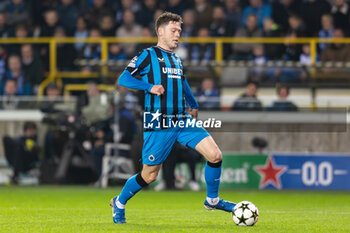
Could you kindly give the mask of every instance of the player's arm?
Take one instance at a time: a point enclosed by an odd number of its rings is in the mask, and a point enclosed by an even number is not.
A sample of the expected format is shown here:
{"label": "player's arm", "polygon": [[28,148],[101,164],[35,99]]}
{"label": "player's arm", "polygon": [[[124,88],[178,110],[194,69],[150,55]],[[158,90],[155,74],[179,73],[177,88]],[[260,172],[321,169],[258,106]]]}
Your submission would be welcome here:
{"label": "player's arm", "polygon": [[162,85],[153,85],[139,80],[132,76],[130,72],[127,70],[125,70],[121,75],[118,80],[118,85],[124,86],[131,89],[134,89],[147,91],[153,94],[155,94],[159,96],[163,94],[164,93],[164,89]]}
{"label": "player's arm", "polygon": [[153,86],[153,85],[137,79],[131,75],[131,73],[127,70],[125,70],[120,76],[118,80],[118,85],[124,86],[131,89],[143,90],[148,91],[150,92]]}
{"label": "player's arm", "polygon": [[150,60],[148,52],[145,50],[138,56],[134,57],[118,79],[118,85],[124,86],[131,89],[134,89],[147,91],[153,94],[160,95],[164,93],[164,88],[160,85],[154,85],[137,79],[135,76],[136,75],[141,71],[149,64]]}
{"label": "player's arm", "polygon": [[198,107],[199,107],[197,102],[186,79],[185,77],[184,79],[184,93],[185,99],[189,106],[190,106],[189,113],[193,118],[197,118],[198,114]]}

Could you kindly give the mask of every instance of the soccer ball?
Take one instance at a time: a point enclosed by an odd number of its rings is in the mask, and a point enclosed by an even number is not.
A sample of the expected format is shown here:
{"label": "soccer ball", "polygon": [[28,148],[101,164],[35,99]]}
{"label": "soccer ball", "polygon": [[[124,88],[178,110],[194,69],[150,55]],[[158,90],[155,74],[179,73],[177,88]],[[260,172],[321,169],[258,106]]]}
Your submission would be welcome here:
{"label": "soccer ball", "polygon": [[236,225],[241,226],[252,226],[258,221],[259,213],[258,208],[252,203],[248,201],[244,201],[237,203],[237,204],[234,208],[232,214],[233,221],[234,221]]}

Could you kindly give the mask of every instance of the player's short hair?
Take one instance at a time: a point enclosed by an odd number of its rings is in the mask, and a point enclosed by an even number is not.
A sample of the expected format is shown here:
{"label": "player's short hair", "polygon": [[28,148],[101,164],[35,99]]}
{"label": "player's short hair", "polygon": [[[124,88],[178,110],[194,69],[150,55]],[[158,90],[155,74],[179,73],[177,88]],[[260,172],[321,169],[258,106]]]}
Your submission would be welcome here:
{"label": "player's short hair", "polygon": [[281,86],[277,88],[276,91],[277,95],[279,95],[281,90],[284,89],[286,89],[287,93],[287,95],[289,95],[290,89],[290,88],[286,86]]}
{"label": "player's short hair", "polygon": [[246,85],[247,88],[249,85],[254,85],[257,89],[259,87],[258,83],[255,81],[248,81],[248,83]]}
{"label": "player's short hair", "polygon": [[33,122],[25,122],[23,126],[23,131],[26,131],[30,129],[36,130],[37,128],[36,124]]}
{"label": "player's short hair", "polygon": [[16,86],[17,84],[17,80],[13,78],[9,78],[11,79],[7,79],[6,82],[6,83],[10,83],[11,82],[15,84]]}
{"label": "player's short hair", "polygon": [[182,17],[180,15],[168,12],[165,12],[162,14],[156,19],[155,24],[155,29],[158,34],[158,29],[160,26],[167,25],[170,21],[179,22],[181,25],[183,22]]}

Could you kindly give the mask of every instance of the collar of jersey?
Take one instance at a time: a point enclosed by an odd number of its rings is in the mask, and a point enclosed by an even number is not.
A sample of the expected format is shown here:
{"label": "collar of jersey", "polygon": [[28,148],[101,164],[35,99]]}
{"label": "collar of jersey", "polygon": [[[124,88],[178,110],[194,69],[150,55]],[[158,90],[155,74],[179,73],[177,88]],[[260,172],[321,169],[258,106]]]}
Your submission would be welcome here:
{"label": "collar of jersey", "polygon": [[173,53],[173,52],[165,49],[158,46],[155,46],[155,47],[160,49],[164,51],[165,52],[169,53]]}

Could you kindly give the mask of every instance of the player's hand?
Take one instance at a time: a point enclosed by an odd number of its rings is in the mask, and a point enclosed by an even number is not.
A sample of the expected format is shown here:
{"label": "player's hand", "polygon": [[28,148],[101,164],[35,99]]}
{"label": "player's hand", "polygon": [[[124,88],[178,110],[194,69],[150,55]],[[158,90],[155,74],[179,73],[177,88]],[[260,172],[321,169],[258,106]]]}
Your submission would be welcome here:
{"label": "player's hand", "polygon": [[155,94],[158,96],[162,95],[162,93],[163,95],[165,91],[162,85],[155,85],[151,88],[150,93]]}
{"label": "player's hand", "polygon": [[189,108],[189,113],[193,118],[197,119],[198,115],[198,109],[193,109]]}

